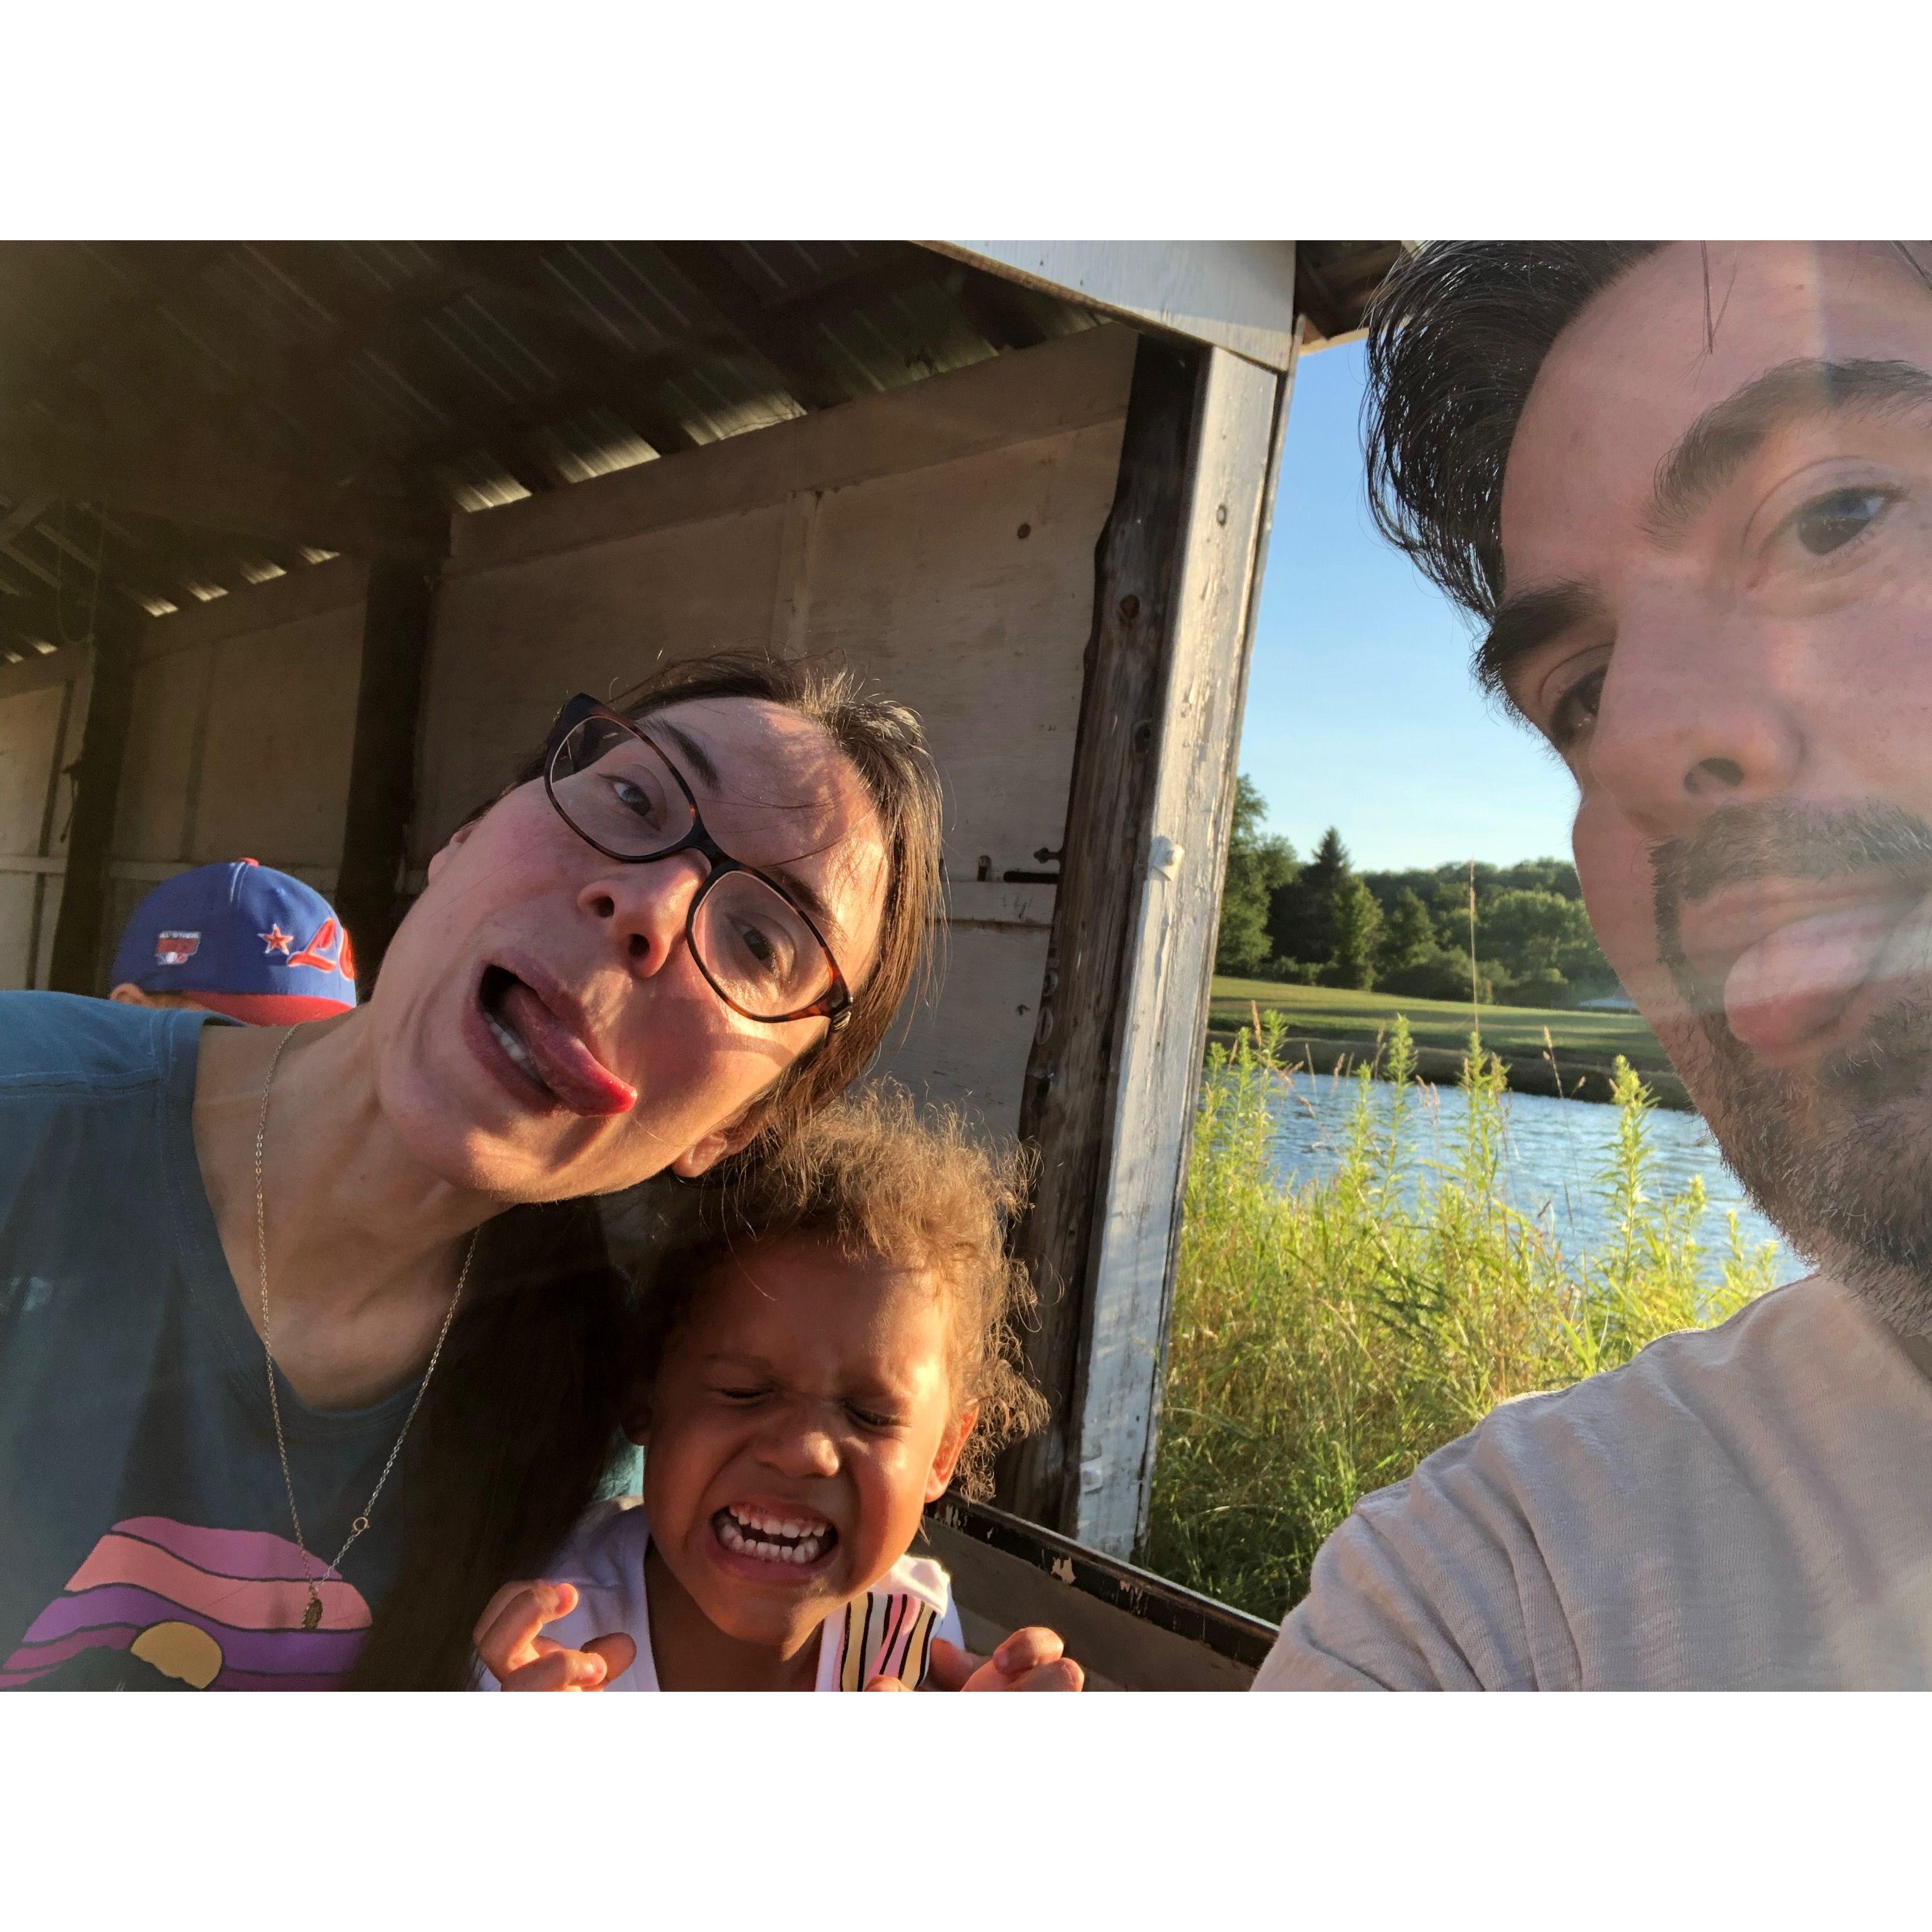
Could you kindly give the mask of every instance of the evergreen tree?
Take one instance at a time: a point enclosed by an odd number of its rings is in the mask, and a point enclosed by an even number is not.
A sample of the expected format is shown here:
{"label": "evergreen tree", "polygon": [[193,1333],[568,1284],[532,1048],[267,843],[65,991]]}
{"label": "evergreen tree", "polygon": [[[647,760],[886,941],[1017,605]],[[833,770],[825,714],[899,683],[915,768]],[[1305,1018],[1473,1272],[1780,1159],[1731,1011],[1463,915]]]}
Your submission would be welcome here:
{"label": "evergreen tree", "polygon": [[1336,894],[1344,881],[1353,877],[1350,858],[1335,826],[1326,830],[1314,856],[1289,882],[1276,889],[1271,897],[1267,926],[1273,950],[1278,958],[1324,966],[1334,958],[1336,938],[1334,914]]}

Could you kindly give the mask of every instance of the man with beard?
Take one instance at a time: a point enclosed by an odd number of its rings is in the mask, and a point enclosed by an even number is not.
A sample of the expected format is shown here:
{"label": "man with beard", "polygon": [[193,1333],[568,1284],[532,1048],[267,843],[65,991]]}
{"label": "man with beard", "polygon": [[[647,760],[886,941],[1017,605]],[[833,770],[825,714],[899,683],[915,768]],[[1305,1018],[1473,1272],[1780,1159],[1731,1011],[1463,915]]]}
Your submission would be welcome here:
{"label": "man with beard", "polygon": [[1932,1688],[1932,249],[1920,244],[1432,244],[1397,272],[1370,331],[1370,473],[1382,527],[1488,628],[1476,657],[1479,679],[1555,747],[1578,784],[1574,857],[1596,932],[1751,1194],[1820,1270],[1712,1330],[1666,1338],[1619,1372],[1510,1405],[1359,1507],[1317,1556],[1310,1596],[1290,1614],[1257,1688]]}

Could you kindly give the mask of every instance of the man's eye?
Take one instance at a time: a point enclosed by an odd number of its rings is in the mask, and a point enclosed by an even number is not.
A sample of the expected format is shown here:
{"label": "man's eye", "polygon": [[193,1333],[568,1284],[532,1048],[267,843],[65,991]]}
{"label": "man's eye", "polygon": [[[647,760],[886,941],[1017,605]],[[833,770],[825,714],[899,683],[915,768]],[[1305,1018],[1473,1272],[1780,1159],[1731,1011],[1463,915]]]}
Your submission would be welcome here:
{"label": "man's eye", "polygon": [[1890,492],[1870,487],[1847,487],[1828,492],[1801,506],[1792,516],[1791,527],[1800,544],[1812,555],[1824,556],[1838,549],[1861,534],[1891,501]]}
{"label": "man's eye", "polygon": [[1557,702],[1551,716],[1549,734],[1559,750],[1565,748],[1597,720],[1606,673],[1600,668],[1584,676],[1568,688]]}

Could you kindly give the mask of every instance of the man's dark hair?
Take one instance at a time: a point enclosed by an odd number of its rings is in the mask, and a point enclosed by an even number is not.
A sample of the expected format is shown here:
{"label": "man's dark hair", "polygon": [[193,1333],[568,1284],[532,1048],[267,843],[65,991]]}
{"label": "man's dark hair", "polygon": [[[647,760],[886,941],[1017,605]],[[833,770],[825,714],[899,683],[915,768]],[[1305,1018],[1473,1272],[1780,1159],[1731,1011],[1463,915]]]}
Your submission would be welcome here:
{"label": "man's dark hair", "polygon": [[1368,320],[1368,389],[1364,424],[1371,512],[1380,530],[1457,602],[1485,620],[1492,616],[1503,591],[1499,524],[1504,466],[1522,409],[1541,362],[1558,336],[1596,295],[1661,244],[1649,242],[1431,242],[1398,265],[1375,298]]}

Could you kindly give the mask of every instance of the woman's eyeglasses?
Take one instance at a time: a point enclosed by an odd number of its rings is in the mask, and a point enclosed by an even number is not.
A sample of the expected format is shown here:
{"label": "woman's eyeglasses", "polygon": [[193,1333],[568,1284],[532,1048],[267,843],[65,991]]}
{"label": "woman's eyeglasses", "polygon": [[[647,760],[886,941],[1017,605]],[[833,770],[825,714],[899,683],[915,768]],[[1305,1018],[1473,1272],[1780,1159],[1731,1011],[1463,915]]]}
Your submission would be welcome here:
{"label": "woman's eyeglasses", "polygon": [[818,926],[778,883],[724,852],[705,829],[692,792],[681,773],[632,723],[585,694],[568,703],[553,728],[543,769],[545,790],[556,811],[579,837],[606,856],[621,862],[644,862],[694,850],[709,860],[711,870],[692,901],[687,918],[687,940],[695,964],[719,998],[743,1017],[770,1024],[825,1016],[835,1031],[850,1021],[853,998]]}

